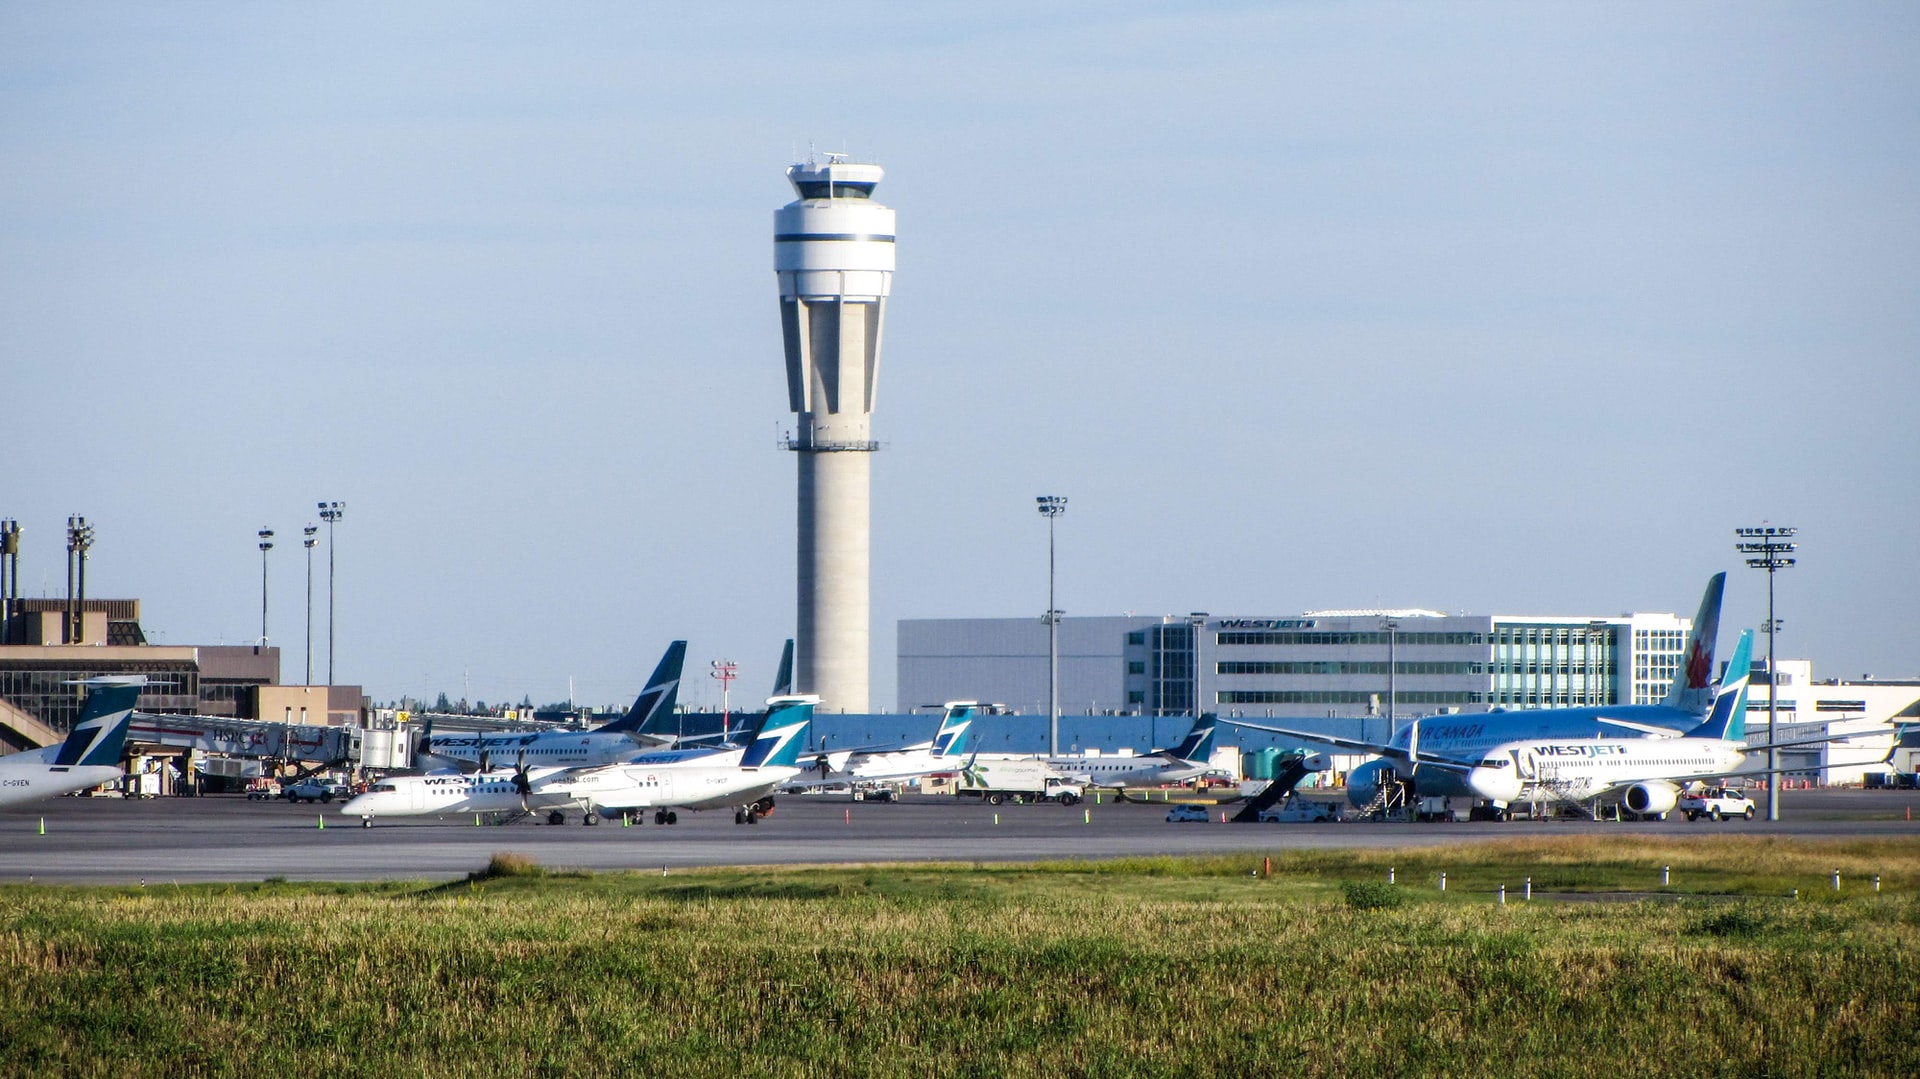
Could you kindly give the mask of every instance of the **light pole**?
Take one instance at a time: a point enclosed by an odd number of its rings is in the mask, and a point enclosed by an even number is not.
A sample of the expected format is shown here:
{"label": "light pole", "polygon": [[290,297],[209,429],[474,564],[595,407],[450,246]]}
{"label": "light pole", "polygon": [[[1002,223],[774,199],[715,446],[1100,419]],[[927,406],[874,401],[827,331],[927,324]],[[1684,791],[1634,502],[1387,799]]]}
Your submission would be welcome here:
{"label": "light pole", "polygon": [[18,587],[19,524],[13,519],[0,520],[0,646],[11,643],[12,612]]}
{"label": "light pole", "polygon": [[334,526],[344,514],[344,501],[318,502],[319,515],[328,525],[328,544],[329,548],[328,575],[328,644],[327,683],[330,687],[334,682]]}
{"label": "light pole", "polygon": [[1058,756],[1058,730],[1059,712],[1058,689],[1058,626],[1061,613],[1055,606],[1055,520],[1065,512],[1068,499],[1063,496],[1044,495],[1036,497],[1037,511],[1047,518],[1049,534],[1049,591],[1048,608],[1044,618],[1049,630],[1049,756]]}
{"label": "light pole", "polygon": [[313,549],[317,542],[316,538],[317,526],[310,523],[303,528],[303,546],[306,552],[306,585],[305,680],[303,684],[312,685],[312,650],[311,646],[312,622]]}
{"label": "light pole", "polygon": [[262,557],[262,630],[258,642],[259,647],[265,647],[268,642],[268,569],[267,554],[273,547],[272,538],[275,534],[272,530],[264,528],[258,531],[259,542],[258,546]]}
{"label": "light pole", "polygon": [[1388,742],[1396,735],[1395,723],[1396,678],[1397,670],[1396,654],[1398,622],[1389,616],[1381,621],[1380,628],[1387,633],[1389,646],[1387,707],[1386,714],[1388,725]]}
{"label": "light pole", "polygon": [[[75,515],[69,517],[68,528],[69,575],[69,620],[65,639],[66,643],[79,644],[84,642],[85,567],[88,552],[93,539],[93,530],[84,517]],[[78,570],[78,591],[76,599],[74,588],[74,573],[76,565]]]}
{"label": "light pole", "polygon": [[1766,628],[1768,640],[1769,720],[1767,759],[1769,786],[1767,817],[1769,821],[1779,821],[1779,794],[1781,779],[1778,769],[1777,732],[1777,700],[1779,684],[1775,651],[1778,624],[1774,612],[1774,577],[1776,571],[1794,566],[1797,560],[1787,556],[1798,548],[1790,539],[1797,534],[1797,528],[1762,526],[1736,529],[1738,552],[1749,555],[1748,567],[1766,570],[1768,586],[1768,619]]}

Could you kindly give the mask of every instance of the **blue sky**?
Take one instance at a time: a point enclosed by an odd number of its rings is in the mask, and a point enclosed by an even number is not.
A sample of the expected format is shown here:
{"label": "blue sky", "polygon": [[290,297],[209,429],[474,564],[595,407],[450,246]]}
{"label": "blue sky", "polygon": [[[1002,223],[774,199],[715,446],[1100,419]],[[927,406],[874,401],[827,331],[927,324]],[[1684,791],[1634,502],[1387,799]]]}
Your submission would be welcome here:
{"label": "blue sky", "polygon": [[89,593],[142,598],[145,625],[163,643],[250,642],[259,632],[259,527],[275,527],[269,633],[301,675],[305,570],[296,535],[320,499],[339,499],[337,675],[383,699],[445,690],[487,699],[630,699],[670,638],[690,638],[689,672],[729,656],[757,695],[793,622],[793,489],[769,234],[788,162],[812,146],[879,160],[901,240],[875,421],[874,702],[891,705],[895,619],[1037,615],[1045,606],[1046,531],[1032,496],[1061,493],[1059,592],[1068,613],[1248,613],[1381,605],[1486,613],[1690,612],[1707,575],[1728,568],[1731,625],[1763,619],[1764,581],[1733,554],[1733,528],[1768,521],[1800,526],[1803,564],[1780,579],[1781,649],[1829,676],[1919,674],[1920,518],[1920,198],[1920,12],[1905,4],[935,4],[813,13],[775,4],[660,11],[622,4],[0,4],[0,19],[0,425],[7,448],[0,511],[25,527],[24,593],[63,595],[65,516],[95,524]]}

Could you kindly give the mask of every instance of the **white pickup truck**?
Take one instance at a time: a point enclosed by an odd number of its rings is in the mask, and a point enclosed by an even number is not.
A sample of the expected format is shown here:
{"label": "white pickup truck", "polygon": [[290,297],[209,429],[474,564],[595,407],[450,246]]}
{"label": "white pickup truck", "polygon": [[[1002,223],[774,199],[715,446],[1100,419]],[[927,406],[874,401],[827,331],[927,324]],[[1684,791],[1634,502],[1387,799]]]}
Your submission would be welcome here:
{"label": "white pickup truck", "polygon": [[1715,787],[1683,793],[1678,800],[1677,808],[1684,813],[1689,821],[1696,821],[1704,815],[1715,821],[1737,816],[1750,821],[1756,813],[1753,803],[1742,791],[1732,788]]}

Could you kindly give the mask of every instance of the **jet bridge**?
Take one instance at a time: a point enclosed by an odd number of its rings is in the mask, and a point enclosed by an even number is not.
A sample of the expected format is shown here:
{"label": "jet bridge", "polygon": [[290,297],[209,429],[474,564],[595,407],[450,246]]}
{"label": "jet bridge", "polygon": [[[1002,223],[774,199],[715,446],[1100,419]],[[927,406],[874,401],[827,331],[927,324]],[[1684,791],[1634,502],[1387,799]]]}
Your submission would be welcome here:
{"label": "jet bridge", "polygon": [[149,714],[135,711],[128,736],[129,746],[179,749],[195,755],[354,767],[383,771],[410,767],[413,754],[413,732],[406,728],[389,729],[291,724],[220,717]]}

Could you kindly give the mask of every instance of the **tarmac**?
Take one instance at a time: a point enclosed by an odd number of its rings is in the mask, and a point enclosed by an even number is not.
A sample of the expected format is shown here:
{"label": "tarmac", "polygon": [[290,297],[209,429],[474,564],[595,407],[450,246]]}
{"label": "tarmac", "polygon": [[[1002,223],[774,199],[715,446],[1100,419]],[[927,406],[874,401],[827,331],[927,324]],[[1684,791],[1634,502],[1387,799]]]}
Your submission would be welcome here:
{"label": "tarmac", "polygon": [[290,880],[337,881],[457,879],[483,867],[495,853],[521,853],[547,869],[671,871],[707,866],[1038,861],[1232,853],[1261,854],[1296,848],[1423,847],[1537,836],[1633,834],[1683,838],[1728,835],[1774,835],[1796,838],[1917,837],[1920,831],[1920,792],[1832,789],[1786,791],[1781,822],[1765,822],[1763,793],[1756,798],[1762,815],[1752,821],[1599,822],[1576,820],[1452,823],[1221,824],[1217,808],[1208,823],[1168,823],[1165,806],[1115,802],[998,806],[948,797],[909,796],[892,803],[852,802],[844,795],[779,796],[775,813],[758,824],[736,825],[729,811],[680,812],[677,825],[601,823],[584,827],[575,813],[561,826],[530,817],[504,824],[476,823],[471,816],[387,819],[364,829],[339,806],[249,800],[233,795],[139,799],[65,797],[0,809],[0,882],[147,884]]}

